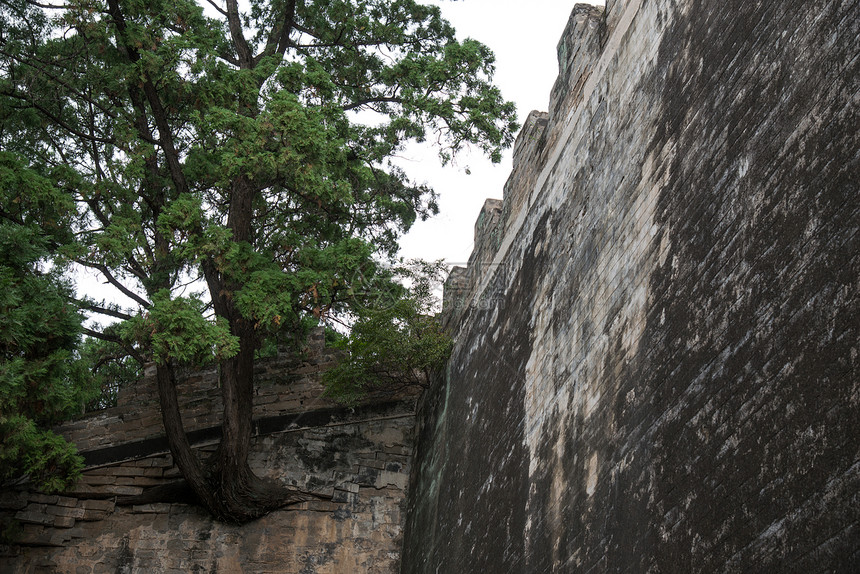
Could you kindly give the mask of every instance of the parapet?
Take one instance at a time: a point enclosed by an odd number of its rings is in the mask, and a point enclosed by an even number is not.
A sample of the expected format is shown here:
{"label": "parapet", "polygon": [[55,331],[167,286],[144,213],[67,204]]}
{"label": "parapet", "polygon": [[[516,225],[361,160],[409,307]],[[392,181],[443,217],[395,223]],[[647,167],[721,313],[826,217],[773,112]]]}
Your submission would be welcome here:
{"label": "parapet", "polygon": [[591,75],[601,55],[605,32],[604,12],[602,7],[577,3],[571,14],[564,32],[557,46],[559,73],[551,93],[548,112],[531,111],[514,145],[513,158],[513,169],[504,189],[504,225],[506,233],[510,231],[520,212],[533,202],[536,182],[567,123],[567,113],[579,106],[583,88]]}
{"label": "parapet", "polygon": [[601,54],[606,31],[605,10],[601,7],[577,3],[572,12],[564,32],[557,46],[559,73],[550,95],[549,115],[554,126],[563,125],[566,112],[577,107],[582,94],[582,89],[589,78]]}
{"label": "parapet", "polygon": [[444,286],[443,309],[443,325],[456,324],[461,313],[469,304],[473,293],[486,275],[494,272],[493,261],[500,245],[503,233],[502,223],[503,201],[496,199],[487,199],[475,223],[474,247],[466,267],[453,267]]}
{"label": "parapet", "polygon": [[[540,192],[536,187],[538,178],[567,123],[567,112],[579,105],[583,88],[590,77],[601,54],[606,30],[603,8],[584,4],[576,4],[573,9],[562,37],[557,47],[559,72],[550,97],[549,112],[533,111],[528,115],[513,147],[513,169],[504,187],[503,200],[486,200],[475,224],[475,243],[467,268],[455,267],[446,282],[443,309],[446,324],[455,325],[463,309],[470,304],[483,279],[498,270],[493,269],[493,261],[506,236],[517,232],[518,222]],[[500,296],[495,291],[493,297]]]}

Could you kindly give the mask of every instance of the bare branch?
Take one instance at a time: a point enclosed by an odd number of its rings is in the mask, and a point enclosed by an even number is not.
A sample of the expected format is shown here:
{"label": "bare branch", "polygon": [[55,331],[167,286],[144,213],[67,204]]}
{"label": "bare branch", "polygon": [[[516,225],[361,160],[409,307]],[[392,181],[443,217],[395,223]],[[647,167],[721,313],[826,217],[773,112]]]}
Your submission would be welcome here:
{"label": "bare branch", "polygon": [[109,269],[105,265],[92,262],[88,262],[84,260],[76,259],[75,262],[86,267],[98,270],[106,279],[107,281],[121,292],[144,308],[150,308],[151,304],[128,288],[112,275]]}
{"label": "bare branch", "polygon": [[123,320],[131,320],[133,316],[123,312],[105,307],[86,301],[77,301],[78,306],[83,309],[103,315],[112,317]]}
{"label": "bare branch", "polygon": [[214,0],[206,0],[214,9],[220,13],[225,16],[228,16],[227,12],[213,1]]}

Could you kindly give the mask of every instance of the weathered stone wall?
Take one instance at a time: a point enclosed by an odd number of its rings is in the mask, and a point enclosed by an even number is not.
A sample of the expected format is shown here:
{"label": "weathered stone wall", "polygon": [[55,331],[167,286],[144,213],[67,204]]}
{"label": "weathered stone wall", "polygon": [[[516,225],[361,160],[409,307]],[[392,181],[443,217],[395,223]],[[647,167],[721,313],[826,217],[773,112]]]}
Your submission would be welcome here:
{"label": "weathered stone wall", "polygon": [[560,74],[546,114],[532,113],[516,144],[515,165],[501,205],[489,204],[479,220],[476,249],[468,268],[455,270],[446,292],[447,319],[457,338],[448,373],[422,400],[418,452],[408,508],[403,572],[547,572],[860,572],[860,226],[860,1],[846,0],[758,2],[743,0],[611,0],[603,11],[578,5],[559,45]]}
{"label": "weathered stone wall", "polygon": [[[302,503],[241,527],[215,522],[196,506],[177,504],[116,505],[117,497],[140,494],[145,488],[179,478],[163,437],[152,372],[119,397],[119,406],[63,426],[63,434],[78,444],[89,465],[76,489],[61,496],[49,496],[24,490],[9,490],[0,494],[0,511],[17,518],[22,527],[18,546],[0,548],[0,573],[176,573],[201,572],[225,574],[269,572],[311,574],[393,573],[399,570],[405,499],[414,437],[414,400],[400,398],[347,410],[321,397],[320,373],[337,359],[323,344],[321,333],[316,333],[301,356],[290,353],[260,362],[256,368],[257,386],[254,444],[250,462],[255,471],[293,486],[332,497],[328,500]],[[214,371],[188,375],[180,386],[187,430],[194,445],[201,450],[213,449],[217,441],[220,398]]]}

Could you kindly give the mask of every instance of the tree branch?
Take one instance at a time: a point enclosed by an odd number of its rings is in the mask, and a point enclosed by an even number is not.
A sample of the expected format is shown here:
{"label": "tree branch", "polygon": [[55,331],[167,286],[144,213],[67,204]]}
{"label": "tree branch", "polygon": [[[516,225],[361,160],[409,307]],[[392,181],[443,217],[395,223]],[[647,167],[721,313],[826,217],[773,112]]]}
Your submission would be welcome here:
{"label": "tree branch", "polygon": [[97,263],[84,261],[85,260],[75,259],[75,262],[86,267],[98,270],[107,280],[111,284],[125,295],[143,307],[147,309],[151,307],[151,304],[141,297],[129,289],[113,276],[109,270],[105,265]]}
{"label": "tree branch", "polygon": [[380,96],[378,97],[372,97],[349,104],[343,106],[344,111],[349,111],[373,103],[402,103],[403,99],[395,96]]}
{"label": "tree branch", "polygon": [[105,307],[100,306],[90,302],[77,300],[76,302],[80,308],[97,313],[123,320],[129,320],[133,319],[133,316],[126,313]]}
{"label": "tree branch", "polygon": [[26,3],[30,5],[45,9],[66,9],[69,7],[62,4],[60,5],[48,4],[40,2],[33,0],[26,0]]}
{"label": "tree branch", "polygon": [[[111,110],[106,109],[97,101],[72,86],[67,82],[55,74],[51,74],[47,69],[51,66],[56,65],[56,63],[47,62],[35,57],[25,60],[19,58],[13,54],[5,51],[0,51],[0,54],[20,64],[31,68],[39,74],[45,75],[48,79],[64,87],[72,93],[98,109],[107,116],[112,118],[116,118],[116,114]],[[32,62],[36,62],[43,67],[38,67]]]}
{"label": "tree branch", "polygon": [[123,348],[128,354],[142,365],[146,362],[144,357],[140,353],[117,336],[83,327],[81,330],[82,333],[93,338],[116,344]]}
{"label": "tree branch", "polygon": [[109,145],[116,145],[115,140],[98,137],[91,137],[90,135],[80,131],[70,125],[28,97],[17,93],[3,90],[0,95],[26,102],[29,106],[37,110],[49,119],[49,120],[69,133],[84,140],[101,143]]}
{"label": "tree branch", "polygon": [[249,69],[253,68],[254,60],[250,48],[244,36],[238,6],[237,0],[226,0],[227,11],[226,15],[231,36],[238,55],[240,68]]}
{"label": "tree branch", "polygon": [[226,16],[228,15],[226,11],[215,3],[213,0],[206,0],[214,9],[223,15]]}
{"label": "tree branch", "polygon": [[273,27],[272,31],[268,38],[264,50],[254,58],[254,66],[263,58],[277,53],[283,55],[287,47],[293,43],[290,40],[290,33],[295,24],[295,17],[297,4],[297,0],[289,0],[285,9],[284,18],[280,21],[280,25]]}

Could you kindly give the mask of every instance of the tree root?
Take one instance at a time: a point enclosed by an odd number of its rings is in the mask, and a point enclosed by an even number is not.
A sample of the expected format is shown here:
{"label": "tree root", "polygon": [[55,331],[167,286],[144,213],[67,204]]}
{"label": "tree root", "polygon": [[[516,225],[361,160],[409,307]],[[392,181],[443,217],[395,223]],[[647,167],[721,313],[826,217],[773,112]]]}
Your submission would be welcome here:
{"label": "tree root", "polygon": [[[130,506],[163,503],[179,503],[201,505],[199,498],[185,479],[181,479],[145,489],[141,494],[117,497],[116,506]],[[331,500],[331,495],[304,491],[270,483],[267,484],[264,506],[266,510],[261,513],[259,508],[256,513],[250,509],[252,513],[264,514],[268,511],[272,511],[302,502],[316,500]]]}

